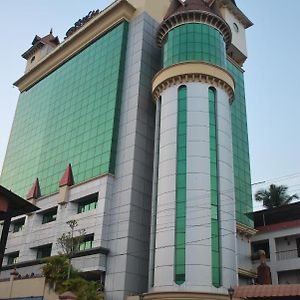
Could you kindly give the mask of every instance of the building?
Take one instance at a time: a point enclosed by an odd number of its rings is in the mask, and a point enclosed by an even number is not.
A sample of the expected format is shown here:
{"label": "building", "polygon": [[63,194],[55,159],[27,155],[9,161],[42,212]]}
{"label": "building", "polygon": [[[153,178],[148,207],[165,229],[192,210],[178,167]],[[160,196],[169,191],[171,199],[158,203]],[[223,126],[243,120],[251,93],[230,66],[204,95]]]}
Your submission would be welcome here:
{"label": "building", "polygon": [[252,239],[251,245],[254,268],[255,269],[257,265],[257,251],[262,250],[266,252],[268,259],[268,264],[271,268],[272,282],[274,284],[300,284],[300,203],[295,203],[286,206],[265,210],[263,210],[253,213],[255,228],[258,232]]}
{"label": "building", "polygon": [[30,49],[22,55],[27,61],[26,73],[14,84],[20,89],[20,96],[1,177],[2,184],[42,208],[36,213],[13,220],[12,231],[9,237],[2,276],[7,276],[15,263],[20,273],[38,272],[43,257],[58,254],[57,238],[67,231],[66,221],[73,219],[78,221],[78,229],[86,228],[86,238],[73,264],[91,278],[104,280],[107,299],[121,300],[126,296],[149,292],[144,298],[156,299],[170,292],[183,299],[192,291],[201,298],[208,294],[215,299],[225,299],[229,286],[247,282],[252,279],[249,239],[255,232],[252,221],[247,213],[252,212],[251,184],[243,71],[242,66],[247,57],[245,32],[252,24],[236,5],[235,0],[164,0],[117,0],[102,11],[93,11],[74,25],[61,43],[52,33],[42,38],[36,36]]}

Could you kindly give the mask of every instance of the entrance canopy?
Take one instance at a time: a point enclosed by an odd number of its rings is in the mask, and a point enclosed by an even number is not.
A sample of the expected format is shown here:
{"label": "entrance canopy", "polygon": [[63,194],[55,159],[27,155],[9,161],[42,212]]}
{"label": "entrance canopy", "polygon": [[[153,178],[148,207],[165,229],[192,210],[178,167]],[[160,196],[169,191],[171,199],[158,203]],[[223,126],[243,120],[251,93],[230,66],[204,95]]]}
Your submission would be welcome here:
{"label": "entrance canopy", "polygon": [[15,217],[23,214],[27,214],[35,211],[39,209],[39,208],[10,191],[4,187],[0,185],[0,220],[4,220],[8,217],[6,216]]}
{"label": "entrance canopy", "polygon": [[4,255],[9,231],[11,220],[11,218],[21,215],[30,213],[35,211],[39,209],[39,208],[27,201],[0,185],[0,221],[4,221],[3,224],[0,241],[0,272],[1,272],[3,260]]}

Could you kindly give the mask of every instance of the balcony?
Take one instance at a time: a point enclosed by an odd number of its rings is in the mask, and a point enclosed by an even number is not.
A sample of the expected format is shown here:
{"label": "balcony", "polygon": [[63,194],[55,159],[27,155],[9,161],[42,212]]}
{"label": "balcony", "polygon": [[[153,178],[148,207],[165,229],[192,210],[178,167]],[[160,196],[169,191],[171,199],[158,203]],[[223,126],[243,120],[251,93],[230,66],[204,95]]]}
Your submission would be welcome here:
{"label": "balcony", "polygon": [[290,250],[280,251],[276,252],[276,257],[277,261],[289,260],[292,259],[299,258],[300,256],[300,249],[294,249]]}

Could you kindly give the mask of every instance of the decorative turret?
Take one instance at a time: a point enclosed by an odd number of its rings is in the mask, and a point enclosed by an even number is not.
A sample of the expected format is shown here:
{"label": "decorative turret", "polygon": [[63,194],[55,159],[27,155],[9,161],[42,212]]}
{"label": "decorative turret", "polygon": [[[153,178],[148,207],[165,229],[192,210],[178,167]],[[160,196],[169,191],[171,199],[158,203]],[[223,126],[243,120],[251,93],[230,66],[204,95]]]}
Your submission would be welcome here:
{"label": "decorative turret", "polygon": [[53,36],[53,32],[51,28],[50,33],[42,38],[36,35],[32,43],[32,47],[22,54],[22,57],[27,60],[27,64],[25,72],[26,73],[29,71],[40,61],[60,44],[59,38]]}
{"label": "decorative turret", "polygon": [[156,144],[160,144],[157,150],[159,159],[153,159],[157,162],[158,176],[153,182],[157,182],[155,202],[157,198],[156,236],[155,246],[151,246],[154,264],[148,267],[155,271],[149,276],[154,291],[171,291],[227,294],[227,288],[237,285],[237,277],[235,223],[234,213],[235,209],[231,120],[231,107],[235,91],[235,82],[232,76],[227,70],[227,54],[226,49],[230,48],[232,36],[231,28],[223,18],[220,9],[220,1],[210,0],[173,0],[157,32],[157,44],[162,47],[163,57],[163,69],[154,76],[152,90],[157,106],[157,119],[161,122],[156,129]]}

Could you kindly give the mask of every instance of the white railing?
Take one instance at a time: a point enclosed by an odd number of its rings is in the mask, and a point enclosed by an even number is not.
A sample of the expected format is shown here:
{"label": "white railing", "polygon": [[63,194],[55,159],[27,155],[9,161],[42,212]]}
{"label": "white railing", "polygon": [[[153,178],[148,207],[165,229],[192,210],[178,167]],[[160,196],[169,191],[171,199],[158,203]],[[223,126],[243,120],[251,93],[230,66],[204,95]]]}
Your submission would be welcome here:
{"label": "white railing", "polygon": [[300,253],[300,251],[297,249],[294,249],[290,250],[280,251],[276,252],[276,257],[278,261],[282,260],[286,260],[298,258]]}

